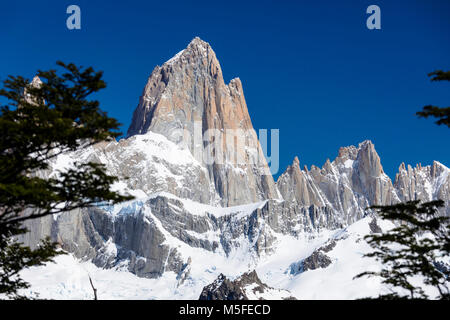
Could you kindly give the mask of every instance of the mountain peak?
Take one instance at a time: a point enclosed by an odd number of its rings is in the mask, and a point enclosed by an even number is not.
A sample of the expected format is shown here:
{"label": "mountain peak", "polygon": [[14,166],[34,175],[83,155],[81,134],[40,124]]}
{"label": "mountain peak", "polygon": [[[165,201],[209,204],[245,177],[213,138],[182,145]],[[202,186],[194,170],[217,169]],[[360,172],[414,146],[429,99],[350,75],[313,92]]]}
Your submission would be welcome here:
{"label": "mountain peak", "polygon": [[360,147],[358,148],[365,147],[373,147],[374,145],[371,140],[366,140],[362,141],[361,144],[360,142],[358,146]]}
{"label": "mountain peak", "polygon": [[358,165],[361,170],[367,171],[368,176],[372,176],[375,177],[379,176],[384,173],[378,153],[376,152],[374,144],[369,140],[365,140],[359,144],[358,149],[358,156],[357,154]]}
{"label": "mountain peak", "polygon": [[441,167],[447,170],[450,169],[443,164],[438,161],[434,160],[433,162],[433,166],[437,167]]}
{"label": "mountain peak", "polygon": [[[32,80],[29,84],[28,88],[40,88],[43,83],[40,78],[36,75],[37,76],[34,76]],[[38,102],[36,98],[31,96],[26,87],[23,91],[24,96],[26,101],[31,104],[36,105]]]}
{"label": "mountain peak", "polygon": [[[269,198],[278,198],[274,182],[250,119],[240,79],[235,77],[227,86],[224,81],[219,61],[208,43],[196,36],[187,47],[161,66],[154,69],[148,80],[138,105],[134,112],[132,121],[128,131],[128,137],[149,132],[161,134],[174,143],[187,148],[194,157],[207,169],[208,179],[213,186],[222,205],[234,205],[260,201]],[[236,146],[227,142],[226,134],[208,137],[213,132],[240,132],[243,146]],[[214,148],[214,156],[210,151],[213,141],[222,141],[221,148]],[[251,174],[241,175],[243,171]],[[240,190],[244,185],[246,192]]]}
{"label": "mountain peak", "polygon": [[[220,64],[214,52],[209,44],[196,36],[186,47],[160,66],[156,66],[148,79],[139,102],[138,107],[134,110],[133,118],[127,133],[127,137],[137,134],[142,134],[150,130],[156,132],[159,130],[151,130],[158,122],[172,122],[171,113],[181,111],[185,113],[191,113],[197,107],[202,110],[201,101],[198,101],[196,96],[199,90],[203,90],[202,86],[215,87],[217,82],[220,86],[224,83]],[[190,96],[184,98],[184,102],[178,101],[178,97],[174,100],[174,94],[178,94],[184,92]],[[235,80],[232,85],[239,88],[240,82]],[[192,122],[193,119],[183,119],[182,123],[188,121]],[[199,113],[195,120],[200,121],[201,114]],[[166,131],[163,135],[168,135]]]}
{"label": "mountain peak", "polygon": [[174,56],[163,64],[163,68],[166,66],[171,66],[178,62],[181,62],[181,64],[202,65],[200,64],[207,65],[205,62],[211,62],[217,66],[220,69],[219,63],[212,48],[208,42],[204,41],[198,37],[195,37],[187,46],[187,47],[179,52]]}
{"label": "mountain peak", "polygon": [[34,76],[31,82],[31,85],[34,87],[41,87],[39,86],[43,83],[39,77],[40,76],[35,75],[37,76]]}
{"label": "mountain peak", "polygon": [[211,49],[211,47],[209,43],[203,40],[197,36],[190,42],[187,48],[194,48],[207,49]]}

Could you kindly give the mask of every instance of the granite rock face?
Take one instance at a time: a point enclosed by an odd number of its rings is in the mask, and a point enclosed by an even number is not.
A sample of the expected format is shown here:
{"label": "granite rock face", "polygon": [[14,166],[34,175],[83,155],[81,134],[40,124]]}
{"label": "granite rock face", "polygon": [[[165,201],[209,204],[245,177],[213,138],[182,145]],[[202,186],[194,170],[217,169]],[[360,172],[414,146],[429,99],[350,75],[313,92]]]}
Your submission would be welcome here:
{"label": "granite rock face", "polygon": [[325,268],[329,266],[333,261],[325,253],[329,252],[335,248],[336,244],[336,240],[333,239],[319,248],[313,251],[311,255],[300,261],[296,263],[291,264],[290,269],[290,274],[296,275],[309,270],[314,270],[320,268]]}
{"label": "granite rock face", "polygon": [[245,273],[233,281],[232,281],[222,274],[221,273],[214,282],[204,287],[200,295],[199,300],[257,300],[276,299],[291,300],[295,300],[287,290],[279,290],[269,287],[260,280],[255,270]]}
{"label": "granite rock face", "polygon": [[32,220],[26,222],[26,226],[31,231],[19,239],[35,248],[40,240],[47,236],[60,245],[62,249],[73,254],[83,260],[89,260],[99,267],[105,268],[122,267],[140,277],[157,278],[167,271],[178,273],[182,270],[184,262],[176,249],[164,244],[166,238],[152,218],[146,216],[144,207],[139,209],[131,215],[124,214],[113,217],[104,210],[94,207],[89,209],[77,210],[60,214],[56,217],[45,217],[36,221]]}
{"label": "granite rock face", "polygon": [[187,48],[161,66],[156,67],[149,78],[134,114],[127,136],[152,132],[162,134],[174,143],[187,147],[191,153],[207,170],[207,180],[218,195],[217,199],[221,205],[228,206],[254,202],[269,198],[277,198],[278,194],[249,115],[240,78],[235,78],[225,85],[220,64],[210,45],[198,38],[194,38]]}
{"label": "granite rock face", "polygon": [[[34,98],[28,91],[26,87],[23,92],[24,97],[26,102],[33,105],[36,105],[38,102],[35,96]],[[29,84],[30,87],[33,88],[39,88],[41,87],[42,83],[41,79],[37,76],[34,76],[32,80]]]}
{"label": "granite rock face", "polygon": [[399,171],[396,175],[394,185],[401,201],[419,200],[428,201],[438,199],[443,200],[446,204],[445,208],[441,209],[441,212],[447,215],[450,215],[450,180],[449,169],[445,166],[437,161],[434,161],[432,165],[423,167],[420,163],[413,168],[409,165],[407,166],[403,163],[399,166]]}
{"label": "granite rock face", "polygon": [[365,215],[365,209],[372,205],[387,205],[400,201],[390,179],[383,171],[379,157],[371,141],[364,141],[357,147],[352,146],[340,148],[339,153],[335,160],[331,162],[328,159],[321,169],[313,165],[309,171],[308,168],[300,169],[298,158],[295,158],[293,164],[278,178],[277,185],[284,199],[296,203],[300,206],[315,206],[328,208],[345,225],[355,222]]}
{"label": "granite rock face", "polygon": [[324,268],[328,267],[331,263],[332,262],[330,258],[326,255],[320,251],[314,251],[312,255],[307,258],[302,262],[302,266],[301,269],[302,271],[313,270],[319,268]]}

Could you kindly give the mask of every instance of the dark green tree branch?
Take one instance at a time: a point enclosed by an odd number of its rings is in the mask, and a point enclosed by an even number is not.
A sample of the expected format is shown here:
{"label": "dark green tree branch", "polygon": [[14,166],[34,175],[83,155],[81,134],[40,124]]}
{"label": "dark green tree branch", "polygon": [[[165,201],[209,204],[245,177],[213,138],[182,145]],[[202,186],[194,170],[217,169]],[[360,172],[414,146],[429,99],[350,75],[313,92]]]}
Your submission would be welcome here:
{"label": "dark green tree branch", "polygon": [[118,122],[100,109],[98,101],[88,97],[107,86],[102,79],[102,72],[96,72],[91,68],[78,67],[73,64],[57,63],[61,70],[38,71],[38,76],[42,82],[33,82],[20,76],[9,76],[4,82],[0,94],[8,99],[8,105],[0,107],[0,292],[17,297],[17,290],[29,285],[20,279],[19,272],[24,268],[45,263],[62,251],[56,251],[56,245],[46,239],[35,251],[13,240],[27,230],[20,225],[27,220],[91,206],[99,202],[115,203],[132,199],[132,197],[111,191],[110,187],[118,178],[108,175],[104,166],[97,163],[75,163],[73,167],[46,178],[50,172],[52,159],[62,154],[92,145],[101,141],[114,139],[120,135]]}
{"label": "dark green tree branch", "polygon": [[[450,128],[450,107],[439,107],[431,105],[423,106],[423,110],[416,113],[417,116],[425,118],[432,117],[437,118],[436,125],[446,125]],[[437,70],[428,74],[429,77],[431,77],[431,81],[450,81],[450,71]]]}
{"label": "dark green tree branch", "polygon": [[[410,279],[415,276],[423,276],[424,284],[432,286],[438,290],[440,299],[449,299],[448,276],[436,268],[435,263],[437,258],[448,256],[450,240],[448,233],[450,226],[448,217],[439,216],[437,208],[444,206],[444,202],[440,200],[420,204],[420,201],[411,201],[388,206],[374,206],[370,208],[376,210],[380,218],[394,222],[396,227],[381,234],[368,235],[365,238],[374,251],[363,256],[374,258],[382,263],[382,269],[378,272],[364,272],[354,277],[376,276],[382,278],[382,282],[392,288],[392,293],[380,296],[381,299],[391,299],[418,298],[425,299],[429,298],[421,287],[413,284]],[[401,288],[407,291],[410,295],[400,295],[394,288]]]}

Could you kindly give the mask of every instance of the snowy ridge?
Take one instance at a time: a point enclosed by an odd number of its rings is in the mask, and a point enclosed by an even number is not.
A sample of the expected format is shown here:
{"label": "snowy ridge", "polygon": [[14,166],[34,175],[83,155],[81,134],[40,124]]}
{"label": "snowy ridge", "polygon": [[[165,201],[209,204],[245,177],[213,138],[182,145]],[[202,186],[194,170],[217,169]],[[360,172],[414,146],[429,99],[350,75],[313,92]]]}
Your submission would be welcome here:
{"label": "snowy ridge", "polygon": [[[241,219],[251,214],[256,210],[261,209],[267,202],[267,200],[255,203],[248,204],[229,207],[217,207],[196,202],[189,199],[183,199],[167,192],[158,192],[148,195],[148,196],[135,190],[127,190],[131,193],[137,194],[137,200],[130,200],[116,205],[98,204],[98,208],[100,208],[111,215],[111,217],[115,218],[119,216],[123,216],[129,214],[135,214],[141,210],[145,205],[146,201],[160,197],[163,198],[174,200],[176,204],[171,203],[169,204],[175,211],[180,212],[184,209],[188,213],[195,216],[201,216],[205,217],[211,215],[217,218],[225,216],[232,216],[237,219]],[[120,189],[124,190],[125,188]]]}
{"label": "snowy ridge", "polygon": [[[52,282],[50,272],[62,275],[54,280],[62,279],[65,271],[54,265],[29,270],[23,274],[33,279],[35,271],[40,274],[27,294],[36,292],[56,298],[88,298],[91,288],[84,284],[85,273],[82,268],[88,269],[96,281],[103,284],[104,296],[113,299],[197,299],[202,289],[222,274],[233,280],[254,269],[262,281],[274,289],[263,294],[255,293],[253,283],[242,289],[250,299],[286,297],[288,292],[297,299],[350,299],[377,295],[385,290],[375,279],[352,279],[355,275],[370,268],[380,268],[376,262],[360,258],[370,249],[362,237],[370,232],[369,217],[358,219],[348,227],[352,210],[359,210],[361,217],[370,200],[370,194],[363,195],[355,190],[353,174],[359,174],[361,160],[354,154],[354,160],[342,158],[326,163],[322,169],[299,170],[305,181],[318,196],[319,206],[308,207],[306,203],[300,204],[299,198],[280,200],[266,200],[239,206],[223,207],[203,203],[165,191],[157,191],[160,185],[139,189],[139,185],[124,179],[114,185],[114,189],[135,195],[137,199],[112,206],[99,204],[96,211],[87,213],[95,228],[106,215],[114,233],[103,231],[105,227],[100,225],[95,257],[66,256],[57,260],[61,267],[77,270],[67,282]],[[156,175],[162,175],[176,167],[185,168],[183,174],[197,167],[204,173],[204,168],[190,156],[189,151],[178,147],[161,135],[148,133],[119,142],[111,142],[57,158],[53,166],[53,174],[73,165],[74,160],[83,161],[94,159],[106,164],[112,174],[124,166],[116,162],[114,157],[122,157],[135,172],[152,172],[149,168],[159,165],[165,168],[156,170]],[[396,184],[406,181],[427,181],[424,188],[431,188],[427,195],[432,196],[448,189],[448,168],[438,163],[409,172],[416,178],[412,179],[404,172],[400,171]],[[336,246],[325,254],[332,262],[328,267],[292,273],[292,265],[298,265],[330,241],[336,241]],[[139,250],[126,239],[137,236],[146,239],[146,234],[160,234],[157,238]],[[112,288],[116,285],[126,289],[114,294],[107,293],[108,282],[117,279]],[[373,181],[390,185],[389,178],[382,171]],[[327,220],[326,211],[321,211],[320,203],[333,208],[332,220]],[[62,223],[68,218],[63,215],[54,218],[54,224]],[[385,229],[389,227],[389,223],[377,222]],[[153,257],[156,247],[163,249]],[[136,285],[139,297],[131,289]],[[183,176],[177,180],[182,188]],[[128,231],[129,224],[137,226]],[[141,246],[142,240],[137,240],[136,245]],[[160,265],[152,265],[155,258]],[[140,277],[151,278],[139,282]]]}
{"label": "snowy ridge", "polygon": [[170,141],[163,135],[151,132],[141,135],[137,135],[118,141],[104,142],[77,151],[64,154],[59,156],[50,164],[52,170],[47,174],[54,177],[60,171],[73,167],[75,162],[86,162],[91,161],[101,163],[105,165],[109,174],[119,177],[119,181],[113,185],[113,190],[128,193],[138,198],[144,198],[153,193],[163,191],[171,193],[183,198],[187,198],[206,203],[215,203],[219,197],[206,181],[207,170],[192,156],[189,150]]}
{"label": "snowy ridge", "polygon": [[[34,267],[24,271],[21,276],[32,284],[31,289],[23,290],[25,294],[32,296],[37,292],[41,298],[72,299],[91,299],[92,293],[87,276],[89,273],[98,289],[99,299],[197,299],[203,287],[215,281],[220,285],[217,278],[221,273],[232,279],[239,279],[240,275],[255,268],[260,279],[274,289],[261,294],[253,292],[254,284],[247,285],[244,290],[250,299],[281,299],[288,294],[298,299],[352,299],[378,295],[389,291],[375,278],[352,279],[356,274],[369,270],[378,270],[381,265],[373,259],[361,257],[372,249],[362,238],[371,232],[369,225],[372,218],[367,217],[346,228],[332,232],[326,232],[312,239],[304,238],[298,239],[289,236],[281,237],[274,255],[267,256],[255,265],[245,265],[245,252],[241,262],[235,257],[229,258],[188,247],[183,248],[192,259],[190,272],[181,285],[175,272],[166,272],[158,279],[146,279],[140,278],[120,268],[110,269],[98,268],[91,263],[78,260],[70,255],[56,257],[56,263],[50,263],[44,267]],[[290,274],[289,267],[293,262],[304,259],[319,247],[331,241],[336,241],[336,246],[327,254],[333,262],[328,267],[311,270],[295,275]],[[385,231],[393,226],[388,222],[377,220],[377,224]],[[426,287],[426,292],[432,296],[438,295],[433,288]],[[184,244],[171,240],[171,244],[175,246]],[[415,279],[419,283],[421,279]]]}

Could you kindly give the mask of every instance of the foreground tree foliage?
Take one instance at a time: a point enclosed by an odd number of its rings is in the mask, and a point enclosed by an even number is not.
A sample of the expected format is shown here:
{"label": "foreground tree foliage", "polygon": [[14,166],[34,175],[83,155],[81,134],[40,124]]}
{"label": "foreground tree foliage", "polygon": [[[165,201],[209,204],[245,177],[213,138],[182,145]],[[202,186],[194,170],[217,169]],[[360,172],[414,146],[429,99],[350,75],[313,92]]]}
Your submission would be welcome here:
{"label": "foreground tree foliage", "polygon": [[[450,276],[448,270],[439,270],[437,259],[449,255],[450,249],[450,239],[448,235],[450,229],[449,218],[438,215],[437,208],[444,206],[444,201],[438,200],[420,204],[420,201],[411,201],[389,206],[374,206],[370,208],[376,210],[381,218],[389,220],[395,223],[396,227],[384,233],[369,235],[365,238],[374,251],[365,255],[365,257],[373,257],[382,263],[383,268],[377,272],[364,272],[356,276],[356,278],[367,276],[378,276],[382,278],[382,282],[392,288],[392,293],[378,296],[381,299],[389,299],[414,298],[425,299],[430,298],[421,287],[412,283],[411,279],[416,276],[422,276],[425,284],[435,287],[439,293],[439,299],[449,299],[448,280]],[[401,288],[410,294],[399,294],[394,288]]]}
{"label": "foreground tree foliage", "polygon": [[[415,113],[420,117],[428,118],[429,117],[433,117],[439,119],[435,123],[439,125],[447,125],[447,127],[450,127],[450,107],[439,107],[431,105],[424,106],[422,111]],[[443,71],[440,70],[429,73],[428,76],[431,77],[431,81],[450,81],[450,71]]]}
{"label": "foreground tree foliage", "polygon": [[102,72],[96,72],[91,68],[82,69],[74,65],[57,62],[61,72],[55,70],[39,71],[38,76],[41,81],[35,78],[33,82],[20,76],[9,76],[0,90],[0,95],[8,99],[9,104],[1,107],[0,114],[0,293],[18,298],[17,290],[30,286],[19,277],[19,273],[23,268],[39,265],[49,261],[62,252],[57,250],[57,245],[48,239],[42,242],[37,249],[33,250],[14,240],[18,235],[28,232],[22,223],[27,220],[87,207],[101,201],[116,203],[133,198],[111,191],[109,186],[118,179],[107,174],[103,165],[96,163],[76,163],[74,167],[51,178],[42,178],[42,173],[49,169],[49,161],[63,153],[91,145],[104,140],[117,138],[120,134],[118,131],[119,123],[100,109],[98,101],[87,98],[107,86],[102,79]]}
{"label": "foreground tree foliage", "polygon": [[[402,299],[413,298],[425,299],[429,298],[420,286],[416,286],[410,281],[414,276],[424,276],[424,284],[433,286],[439,291],[439,299],[450,300],[450,294],[448,286],[450,279],[450,272],[448,267],[438,262],[437,258],[450,256],[450,241],[449,234],[450,230],[449,217],[438,216],[437,208],[445,205],[444,201],[437,200],[420,204],[420,201],[411,201],[388,206],[374,206],[368,209],[375,209],[381,218],[392,221],[397,227],[380,235],[371,235],[364,237],[375,251],[363,256],[374,257],[383,263],[383,269],[378,272],[365,272],[358,274],[355,278],[367,276],[377,276],[383,279],[382,283],[386,284],[394,288],[401,288],[407,291],[410,295],[400,294],[392,289],[392,293],[378,296],[382,299]],[[420,117],[427,117],[431,116],[437,118],[436,124],[450,126],[450,107],[444,108],[429,105],[424,107],[422,111],[415,113]],[[428,74],[432,81],[450,81],[450,71],[437,70]]]}

